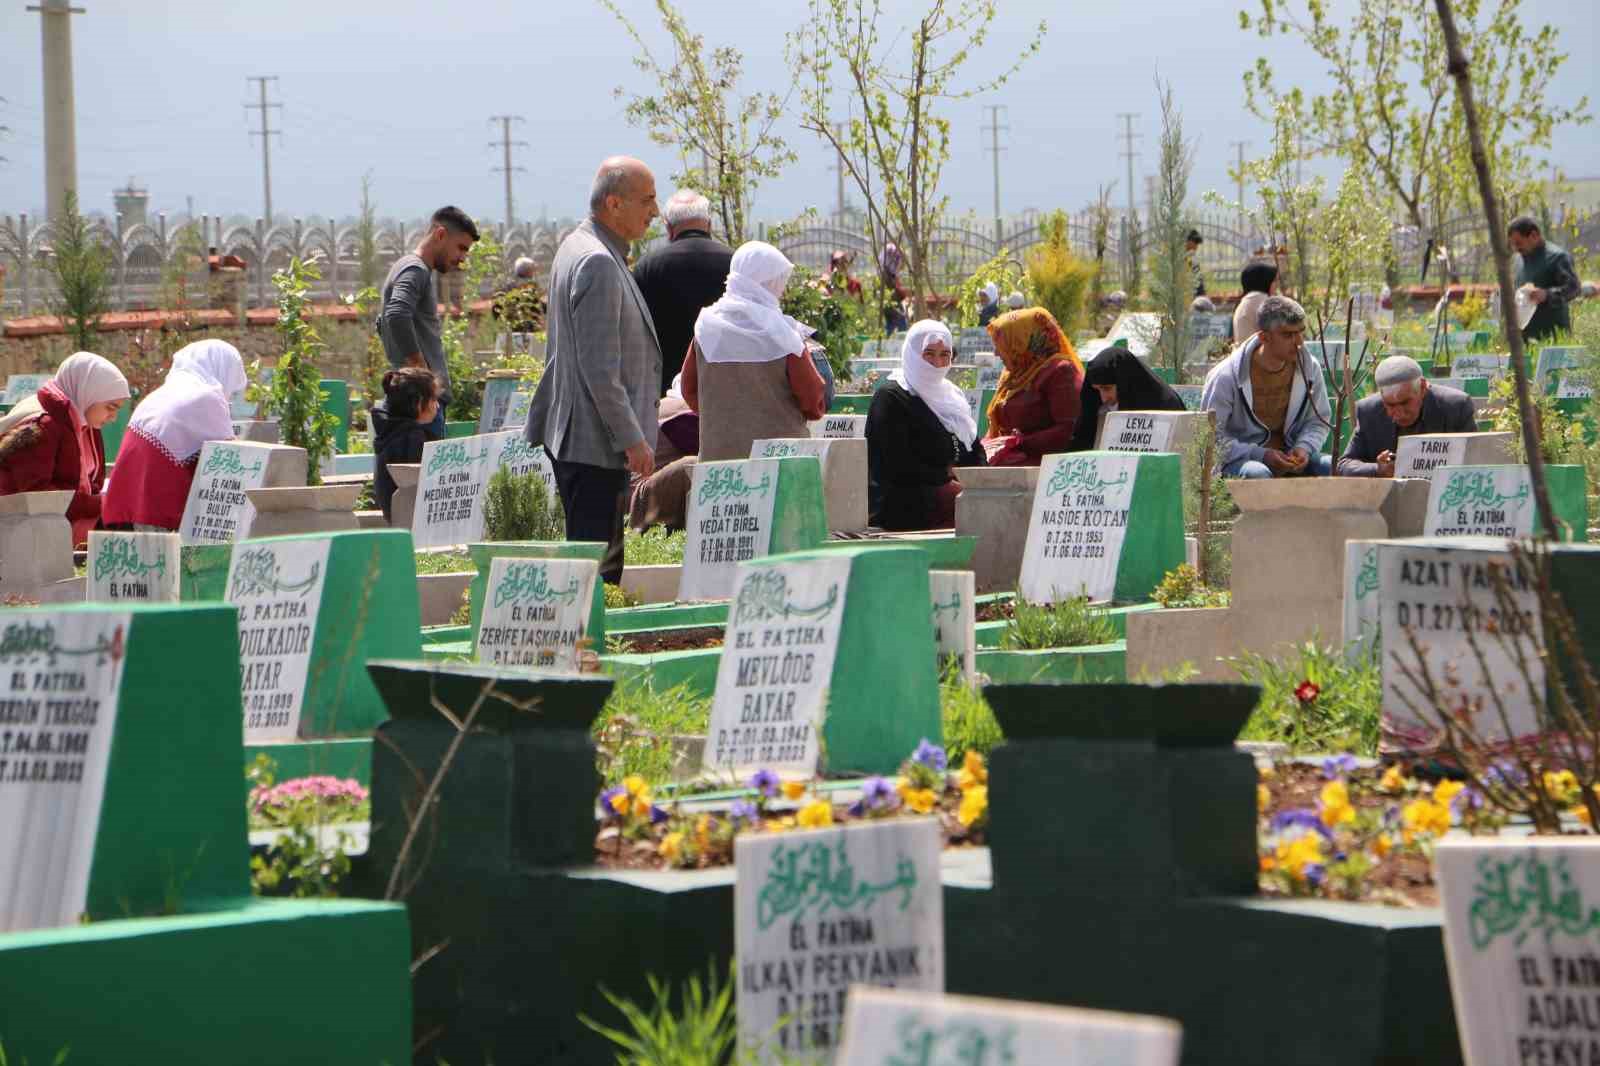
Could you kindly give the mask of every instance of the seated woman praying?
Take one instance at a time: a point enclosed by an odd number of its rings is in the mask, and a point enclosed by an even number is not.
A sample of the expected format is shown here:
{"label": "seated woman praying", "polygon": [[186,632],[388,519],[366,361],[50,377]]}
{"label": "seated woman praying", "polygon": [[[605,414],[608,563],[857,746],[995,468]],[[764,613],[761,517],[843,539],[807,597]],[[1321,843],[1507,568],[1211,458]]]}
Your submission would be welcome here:
{"label": "seated woman praying", "polygon": [[963,392],[946,379],[954,348],[952,333],[941,321],[925,320],[912,324],[902,345],[901,366],[873,396],[865,428],[868,449],[869,511],[871,524],[887,530],[943,529],[955,525],[955,500],[962,490],[954,467],[985,465],[982,447],[978,447],[976,424]]}
{"label": "seated woman praying", "polygon": [[1104,349],[1091,360],[1084,371],[1085,383],[1081,391],[1081,410],[1069,451],[1092,450],[1096,444],[1101,416],[1114,410],[1133,411],[1184,411],[1186,406],[1176,392],[1156,375],[1136,356],[1125,348],[1114,346]]}
{"label": "seated woman praying", "polygon": [[1068,451],[1080,415],[1083,368],[1077,354],[1051,314],[1043,308],[1035,307],[1005,313],[987,326],[996,352],[1005,367],[988,411],[988,430],[984,446],[991,465],[1038,465],[1043,455]]}
{"label": "seated woman praying", "polygon": [[0,420],[0,495],[51,490],[72,491],[74,495],[64,514],[71,524],[74,546],[83,544],[101,519],[103,502],[101,494],[106,469],[101,428],[113,419],[131,393],[123,373],[100,355],[79,351],[62,362],[51,380]]}
{"label": "seated woman praying", "polygon": [[699,415],[699,460],[747,460],[756,439],[808,437],[807,421],[822,418],[827,408],[827,384],[815,366],[807,338],[815,331],[783,313],[778,302],[795,267],[776,247],[754,240],[741,246],[733,255],[724,295],[699,314],[680,383],[687,406]]}
{"label": "seated woman praying", "polygon": [[229,397],[246,387],[247,378],[239,351],[221,339],[206,339],[190,344],[174,355],[164,383],[148,395],[135,409],[121,447],[103,515],[107,527],[157,531],[176,531],[179,527],[202,447],[207,442],[234,439]]}

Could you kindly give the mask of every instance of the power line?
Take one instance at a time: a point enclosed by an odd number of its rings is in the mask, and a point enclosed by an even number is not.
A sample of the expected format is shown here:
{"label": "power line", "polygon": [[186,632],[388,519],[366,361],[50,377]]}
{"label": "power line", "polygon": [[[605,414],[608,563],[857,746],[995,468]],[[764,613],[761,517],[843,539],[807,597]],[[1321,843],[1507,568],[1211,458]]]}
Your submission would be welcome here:
{"label": "power line", "polygon": [[259,131],[251,131],[250,136],[259,135],[262,139],[264,202],[264,220],[270,227],[273,217],[271,186],[270,153],[270,136],[275,134],[281,136],[281,130],[271,129],[269,123],[269,110],[274,108],[281,109],[283,104],[276,102],[269,102],[267,98],[268,82],[274,82],[278,80],[277,76],[251,76],[246,80],[257,82],[259,87],[259,103],[247,103],[243,105],[247,110],[254,109],[260,111],[261,127]]}
{"label": "power line", "polygon": [[505,224],[508,230],[514,223],[513,172],[526,170],[522,167],[512,165],[512,149],[519,146],[524,147],[529,146],[527,141],[514,141],[511,136],[511,123],[526,121],[521,115],[499,115],[490,117],[489,122],[501,122],[502,134],[500,141],[490,142],[489,147],[500,147],[503,151],[503,166],[490,168],[492,171],[503,172],[505,176]]}
{"label": "power line", "polygon": [[999,142],[1000,132],[1009,130],[1009,126],[1002,126],[999,122],[999,112],[1006,110],[1006,105],[985,105],[990,114],[990,123],[982,129],[991,134],[991,145],[987,150],[993,154],[993,180],[995,235],[996,242],[1003,242],[1003,227],[1001,211],[1000,186],[1000,154],[1003,150]]}

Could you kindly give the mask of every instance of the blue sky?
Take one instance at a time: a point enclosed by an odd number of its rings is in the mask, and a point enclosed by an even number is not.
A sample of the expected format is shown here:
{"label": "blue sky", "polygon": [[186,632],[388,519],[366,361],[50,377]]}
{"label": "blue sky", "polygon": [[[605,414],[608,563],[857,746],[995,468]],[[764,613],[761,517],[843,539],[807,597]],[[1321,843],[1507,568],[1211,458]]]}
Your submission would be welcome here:
{"label": "blue sky", "polygon": [[[150,190],[152,210],[182,212],[189,195],[201,213],[257,213],[261,210],[261,156],[244,103],[254,98],[248,75],[275,74],[283,137],[273,143],[274,203],[279,214],[349,215],[356,209],[361,175],[370,169],[381,214],[410,218],[448,201],[493,219],[505,213],[490,114],[524,114],[515,190],[520,218],[580,214],[594,166],[609,152],[638,154],[655,167],[665,197],[674,160],[625,123],[615,87],[648,88],[631,63],[632,46],[611,15],[589,0],[480,0],[466,7],[398,0],[276,0],[271,4],[79,0],[89,12],[74,19],[80,187],[85,206],[109,210],[111,190],[133,177]],[[1170,79],[1199,152],[1191,190],[1224,189],[1236,139],[1264,151],[1267,130],[1244,109],[1241,74],[1269,44],[1238,28],[1239,0],[1095,3],[1005,0],[989,46],[973,60],[973,74],[995,71],[1024,46],[1041,17],[1051,24],[1043,49],[1008,86],[990,97],[951,105],[952,156],[944,177],[954,211],[992,212],[992,170],[983,132],[986,102],[1007,106],[1001,187],[1004,210],[1085,206],[1099,184],[1117,181],[1116,203],[1125,200],[1116,112],[1140,112],[1139,174],[1152,168],[1159,116],[1153,78]],[[12,0],[0,8],[0,135],[0,213],[37,212],[44,201],[39,18]],[[802,0],[756,4],[679,0],[679,8],[698,33],[744,50],[750,88],[786,89],[783,34],[805,18]],[[1600,5],[1590,0],[1525,0],[1525,22],[1559,22],[1564,48],[1574,56],[1558,75],[1554,96],[1600,100]],[[756,216],[776,222],[810,206],[831,210],[835,187],[828,150],[788,122],[783,129],[803,158],[757,196]],[[1600,126],[1560,133],[1554,158],[1571,176],[1600,176]],[[1295,43],[1270,44],[1280,80],[1316,86],[1320,72]],[[662,41],[649,0],[618,0],[653,42]],[[917,6],[909,0],[884,0],[891,22],[902,24]]]}

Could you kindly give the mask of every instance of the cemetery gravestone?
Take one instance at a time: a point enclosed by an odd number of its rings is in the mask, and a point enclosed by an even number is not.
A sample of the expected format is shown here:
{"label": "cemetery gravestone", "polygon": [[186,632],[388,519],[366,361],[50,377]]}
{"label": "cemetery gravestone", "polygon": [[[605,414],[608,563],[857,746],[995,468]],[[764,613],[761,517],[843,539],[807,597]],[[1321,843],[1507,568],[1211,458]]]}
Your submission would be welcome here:
{"label": "cemetery gravestone", "polygon": [[517,475],[538,471],[548,493],[554,493],[554,471],[540,446],[529,446],[522,438],[520,429],[434,441],[424,444],[412,521],[413,540],[417,548],[459,545],[482,540],[484,527],[483,499],[490,479],[499,468],[508,468]]}
{"label": "cemetery gravestone", "polygon": [[[598,567],[605,557],[607,546],[604,542],[572,541],[549,542],[529,541],[510,541],[506,542],[479,542],[467,546],[470,556],[477,570],[468,588],[470,626],[474,633],[480,629],[488,596],[491,566],[500,558],[513,559],[590,560]],[[591,647],[597,651],[604,648],[606,631],[603,584],[595,581],[592,588],[592,598],[586,613],[586,628]]]}
{"label": "cemetery gravestone", "polygon": [[1580,368],[1586,350],[1581,346],[1559,346],[1551,345],[1540,349],[1536,362],[1534,379],[1537,387],[1542,390],[1548,390],[1551,377],[1556,371]]}
{"label": "cemetery gravestone", "polygon": [[1553,373],[1553,393],[1558,400],[1593,400],[1593,388],[1584,380],[1569,370],[1558,370]]}
{"label": "cemetery gravestone", "polygon": [[1100,427],[1098,449],[1106,451],[1158,453],[1167,452],[1182,454],[1193,436],[1196,428],[1208,416],[1183,412],[1138,411],[1115,410],[1105,415]]}
{"label": "cemetery gravestone", "polygon": [[1450,368],[1452,376],[1465,379],[1470,378],[1485,378],[1496,380],[1509,371],[1509,357],[1502,355],[1472,354],[1459,354],[1451,361]]}
{"label": "cemetery gravestone", "polygon": [[1532,837],[1517,840],[1449,839],[1438,842],[1434,858],[1444,916],[1444,934],[1455,1015],[1467,1066],[1500,1066],[1512,1063],[1592,1062],[1600,1055],[1600,1021],[1594,1017],[1595,964],[1600,942],[1600,841],[1592,837]]}
{"label": "cemetery gravestone", "polygon": [[234,545],[227,574],[226,601],[239,609],[237,656],[240,662],[246,744],[268,743],[370,730],[386,719],[384,706],[362,665],[370,658],[418,658],[421,654],[419,608],[410,538],[404,531],[371,530],[245,541]]}
{"label": "cemetery gravestone", "polygon": [[790,458],[699,463],[694,466],[688,503],[687,538],[679,592],[681,601],[729,599],[733,592],[737,564],[777,552],[809,549],[827,538],[827,525],[820,462],[810,455]]}
{"label": "cemetery gravestone", "polygon": [[580,672],[579,641],[586,635],[590,607],[598,574],[598,563],[584,559],[522,559],[499,557],[491,561],[486,598],[475,640],[475,658],[485,663],[531,667],[572,674]]}
{"label": "cemetery gravestone", "polygon": [[1154,1017],[984,998],[941,995],[858,986],[850,994],[839,1066],[906,1066],[910,1064],[1000,1066],[1178,1066],[1182,1029],[1176,1022]]}
{"label": "cemetery gravestone", "polygon": [[814,456],[820,461],[827,528],[831,531],[857,532],[868,526],[868,492],[867,443],[863,437],[832,437],[758,439],[752,442],[750,459],[766,459]]}
{"label": "cemetery gravestone", "polygon": [[[1476,537],[1388,542],[1378,545],[1379,623],[1383,685],[1383,738],[1386,746],[1409,750],[1424,750],[1438,734],[1437,725],[1408,706],[1406,700],[1425,709],[1425,698],[1402,673],[1401,662],[1416,674],[1424,665],[1453,706],[1470,706],[1478,732],[1494,743],[1525,737],[1537,731],[1536,701],[1544,700],[1544,664],[1532,648],[1543,645],[1541,617],[1533,587],[1520,576],[1503,539]],[[1502,612],[1495,589],[1495,573],[1504,575],[1516,609],[1511,615]],[[1520,642],[1526,658],[1527,680],[1516,662],[1516,645]],[[1507,736],[1496,707],[1503,706],[1512,730]]]}
{"label": "cemetery gravestone", "polygon": [[1345,541],[1345,549],[1342,642],[1349,656],[1356,657],[1367,652],[1377,634],[1380,621],[1378,567],[1378,541],[1353,539]]}
{"label": "cemetery gravestone", "polygon": [[808,424],[808,429],[813,437],[832,439],[857,437],[864,438],[867,415],[830,415]]}
{"label": "cemetery gravestone", "polygon": [[931,615],[936,653],[941,664],[952,656],[959,662],[963,676],[970,681],[976,677],[975,592],[975,574],[970,571],[947,571],[929,570],[929,584],[932,603]]}
{"label": "cemetery gravestone", "polygon": [[[1502,537],[1523,537],[1533,534],[1537,517],[1529,468],[1521,465],[1493,465],[1489,466],[1454,466],[1432,478],[1424,534],[1446,536],[1478,535]],[[1557,522],[1563,526],[1558,539],[1585,541],[1587,534],[1587,482],[1584,467],[1572,465],[1546,465],[1545,470],[1547,487]]]}
{"label": "cemetery gravestone", "polygon": [[518,390],[519,380],[514,376],[499,376],[491,373],[485,384],[478,423],[478,433],[483,434],[498,431],[505,428],[512,395]]}
{"label": "cemetery gravestone", "polygon": [[1441,433],[1437,434],[1414,434],[1401,436],[1395,450],[1395,477],[1432,480],[1435,471],[1441,467],[1504,464],[1512,462],[1510,451],[1511,433]]}
{"label": "cemetery gravestone", "polygon": [[0,594],[13,594],[37,598],[38,592],[74,578],[72,528],[65,515],[74,494],[70,489],[52,491],[16,493],[0,497]]}
{"label": "cemetery gravestone", "polygon": [[53,378],[53,374],[13,374],[8,376],[3,394],[0,394],[0,404],[9,408],[35,395],[39,389]]}
{"label": "cemetery gravestone", "polygon": [[881,823],[786,834],[741,834],[735,841],[735,954],[738,977],[738,1020],[741,1045],[761,1046],[760,1061],[826,1062],[840,1042],[850,986],[863,984],[935,993],[944,990],[943,895],[940,874],[941,829],[933,819],[905,819]]}
{"label": "cemetery gravestone", "polygon": [[718,773],[766,768],[810,775],[819,772],[819,758],[825,754],[828,772],[891,772],[921,738],[939,736],[937,679],[929,666],[935,648],[928,616],[908,616],[893,626],[882,626],[882,605],[930,600],[926,554],[916,547],[860,547],[796,553],[740,565],[717,675],[703,768]]}
{"label": "cemetery gravestone", "polygon": [[252,515],[247,490],[268,487],[302,487],[306,480],[306,452],[302,449],[278,445],[209,441],[202,447],[178,532],[184,545],[227,543],[248,535]]}
{"label": "cemetery gravestone", "polygon": [[180,537],[176,534],[153,532],[114,532],[95,530],[88,534],[87,577],[86,599],[91,602],[178,602],[180,595]]}
{"label": "cemetery gravestone", "polygon": [[1122,312],[1107,337],[1111,346],[1123,346],[1141,359],[1148,359],[1157,347],[1162,333],[1161,314],[1152,312]]}
{"label": "cemetery gravestone", "polygon": [[1048,603],[1083,595],[1094,601],[1144,602],[1167,572],[1185,561],[1179,456],[1171,454],[1148,455],[1105,452],[1045,456],[1037,481],[1018,591],[1029,602]]}
{"label": "cemetery gravestone", "polygon": [[[103,918],[159,913],[180,903],[246,898],[248,887],[236,847],[243,820],[227,798],[238,796],[239,733],[226,709],[239,692],[232,612],[226,609],[131,605],[124,609],[83,606],[8,611],[0,644],[0,676],[7,684],[0,706],[6,729],[0,760],[0,864],[10,888],[0,895],[0,932],[74,925],[82,915]],[[173,648],[181,648],[194,666],[185,673],[182,706],[172,699]],[[196,707],[225,713],[194,714]]]}

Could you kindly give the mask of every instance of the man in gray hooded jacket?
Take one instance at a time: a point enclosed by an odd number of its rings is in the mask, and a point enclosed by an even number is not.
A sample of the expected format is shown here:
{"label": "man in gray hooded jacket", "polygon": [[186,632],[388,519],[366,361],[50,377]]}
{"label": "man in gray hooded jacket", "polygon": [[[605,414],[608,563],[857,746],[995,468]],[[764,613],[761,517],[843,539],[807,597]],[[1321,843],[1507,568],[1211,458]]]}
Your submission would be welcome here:
{"label": "man in gray hooded jacket", "polygon": [[1263,478],[1293,476],[1329,476],[1332,462],[1321,450],[1331,429],[1331,411],[1320,363],[1304,349],[1305,312],[1297,302],[1282,296],[1271,296],[1260,305],[1257,331],[1207,374],[1200,407],[1215,414],[1218,471],[1224,478]]}

